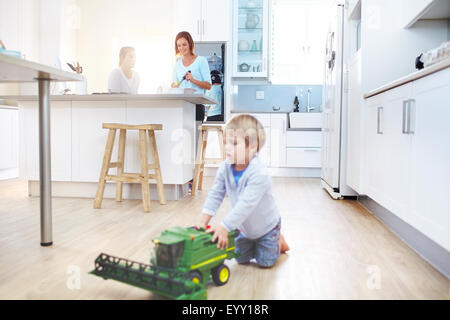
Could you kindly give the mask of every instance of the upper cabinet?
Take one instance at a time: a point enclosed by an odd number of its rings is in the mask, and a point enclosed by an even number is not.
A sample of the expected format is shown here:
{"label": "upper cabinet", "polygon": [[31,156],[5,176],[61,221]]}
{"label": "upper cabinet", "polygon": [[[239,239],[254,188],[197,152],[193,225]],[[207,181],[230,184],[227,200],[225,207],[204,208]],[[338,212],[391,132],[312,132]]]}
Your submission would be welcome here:
{"label": "upper cabinet", "polygon": [[268,44],[269,24],[268,20],[269,4],[269,0],[235,0],[233,3],[233,62],[233,77],[268,77]]}
{"label": "upper cabinet", "polygon": [[337,6],[332,6],[328,2],[320,1],[305,1],[273,0],[270,9],[270,23],[271,27],[270,40],[271,44],[270,57],[270,62],[271,68],[270,75],[270,79],[273,84],[316,84],[320,85],[323,83],[325,50],[328,28],[333,13],[337,11]]}
{"label": "upper cabinet", "polygon": [[228,41],[230,38],[230,24],[231,0],[173,0],[174,6],[174,34],[183,31],[188,31],[192,36],[194,41]]}
{"label": "upper cabinet", "polygon": [[450,19],[450,1],[446,0],[403,0],[405,4],[404,7],[403,20],[402,22],[405,28],[411,28],[417,21],[422,20],[435,20]]}

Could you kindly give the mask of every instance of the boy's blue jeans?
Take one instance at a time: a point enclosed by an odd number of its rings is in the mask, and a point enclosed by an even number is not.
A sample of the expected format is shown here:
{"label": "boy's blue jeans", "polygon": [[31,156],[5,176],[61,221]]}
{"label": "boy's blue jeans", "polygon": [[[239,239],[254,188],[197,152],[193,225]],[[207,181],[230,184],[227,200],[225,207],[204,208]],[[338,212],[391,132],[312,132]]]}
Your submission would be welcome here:
{"label": "boy's blue jeans", "polygon": [[250,262],[251,259],[256,259],[257,264],[263,267],[272,267],[280,256],[280,251],[279,244],[280,238],[281,218],[276,226],[270,231],[258,239],[247,239],[240,233],[235,240],[235,252],[241,255],[236,259],[238,263],[243,264]]}

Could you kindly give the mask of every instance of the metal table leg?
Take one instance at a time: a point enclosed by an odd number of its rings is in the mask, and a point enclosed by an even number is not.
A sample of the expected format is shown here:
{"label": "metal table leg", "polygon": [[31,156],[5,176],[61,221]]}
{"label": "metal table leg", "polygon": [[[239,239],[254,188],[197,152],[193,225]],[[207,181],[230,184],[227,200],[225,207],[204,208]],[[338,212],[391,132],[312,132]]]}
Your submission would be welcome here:
{"label": "metal table leg", "polygon": [[41,246],[49,246],[53,244],[52,239],[52,210],[51,187],[51,153],[50,130],[50,112],[49,89],[50,79],[38,79],[39,91],[39,153],[40,185],[40,213],[41,235]]}

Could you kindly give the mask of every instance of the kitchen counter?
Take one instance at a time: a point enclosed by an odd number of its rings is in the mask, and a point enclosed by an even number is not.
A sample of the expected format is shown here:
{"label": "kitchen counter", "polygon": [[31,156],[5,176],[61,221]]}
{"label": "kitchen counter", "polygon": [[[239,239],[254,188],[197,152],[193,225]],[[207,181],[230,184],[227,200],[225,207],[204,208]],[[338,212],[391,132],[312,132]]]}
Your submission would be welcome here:
{"label": "kitchen counter", "polygon": [[386,91],[391,89],[424,77],[444,69],[450,67],[450,57],[440,62],[410,74],[406,76],[391,82],[376,89],[368,92],[364,94],[364,98],[366,99]]}
{"label": "kitchen counter", "polygon": [[320,128],[287,128],[286,131],[322,131],[322,129]]}
{"label": "kitchen counter", "polygon": [[[193,177],[195,154],[195,111],[197,103],[215,103],[215,101],[199,94],[160,94],[140,95],[101,94],[97,95],[75,95],[51,96],[52,186],[53,196],[94,198],[99,177],[108,131],[102,128],[102,123],[148,124],[162,124],[163,129],[155,132],[166,198],[170,200],[179,200],[188,193],[188,183]],[[0,98],[9,101],[16,100],[19,107],[20,151],[19,165],[21,178],[28,181],[29,194],[35,196],[39,195],[38,118],[38,96],[8,96]],[[125,160],[125,172],[140,172],[140,167],[138,130],[129,130],[127,134]],[[141,199],[141,190],[139,184],[124,184],[124,198]],[[105,198],[115,198],[115,184],[108,182],[105,191]],[[150,180],[151,199],[157,199],[156,184]],[[116,145],[113,152],[112,161],[116,161],[118,136],[116,138]]]}
{"label": "kitchen counter", "polygon": [[[216,104],[216,101],[202,94],[181,94],[168,93],[164,94],[135,94],[137,95],[129,94],[101,94],[79,95],[50,95],[50,101],[122,101],[126,100],[133,101],[151,101],[158,100],[162,101],[173,100],[180,100],[195,104]],[[26,95],[24,96],[0,96],[0,100],[27,101],[37,101],[39,96],[31,95]]]}
{"label": "kitchen counter", "polygon": [[11,110],[18,110],[18,106],[2,105],[0,101],[0,109]]}
{"label": "kitchen counter", "polygon": [[244,110],[231,110],[230,113],[273,113],[286,114],[291,112],[289,111],[262,111]]}

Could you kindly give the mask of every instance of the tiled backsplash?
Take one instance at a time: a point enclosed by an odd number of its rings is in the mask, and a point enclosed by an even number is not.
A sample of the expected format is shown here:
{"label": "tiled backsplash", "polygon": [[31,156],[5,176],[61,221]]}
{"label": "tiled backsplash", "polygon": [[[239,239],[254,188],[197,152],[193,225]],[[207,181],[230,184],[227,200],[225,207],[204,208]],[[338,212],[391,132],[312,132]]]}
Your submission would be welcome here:
{"label": "tiled backsplash", "polygon": [[[272,106],[281,111],[290,112],[294,109],[294,99],[297,94],[299,101],[299,110],[302,112],[306,111],[307,101],[307,91],[309,87],[311,90],[311,100],[310,105],[315,108],[315,109],[310,112],[321,112],[322,96],[322,85],[235,85],[233,89],[232,106],[232,110],[240,110],[250,112],[254,111],[261,112],[273,112]],[[264,99],[260,100],[256,98],[256,91],[264,91]]]}

